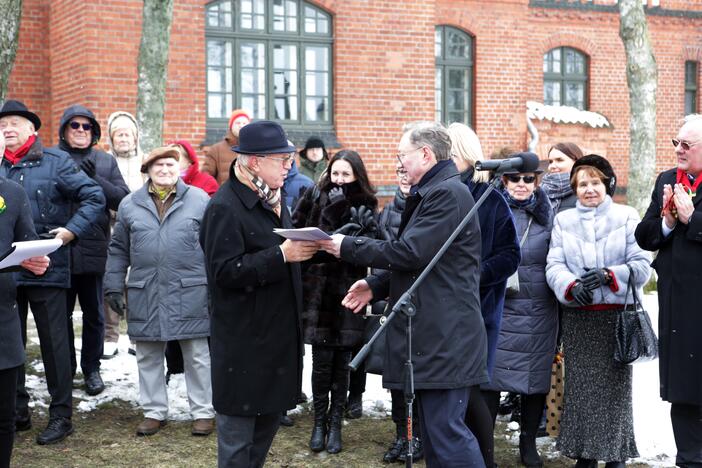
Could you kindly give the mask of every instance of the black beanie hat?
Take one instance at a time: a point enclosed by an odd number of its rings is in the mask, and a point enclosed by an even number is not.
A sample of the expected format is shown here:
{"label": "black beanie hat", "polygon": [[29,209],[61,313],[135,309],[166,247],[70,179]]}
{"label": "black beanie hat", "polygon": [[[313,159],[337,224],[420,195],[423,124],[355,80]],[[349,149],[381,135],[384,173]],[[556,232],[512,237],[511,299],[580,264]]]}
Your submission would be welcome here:
{"label": "black beanie hat", "polygon": [[300,151],[300,157],[307,159],[306,154],[307,150],[311,148],[322,148],[324,156],[324,159],[328,159],[328,154],[323,141],[317,137],[311,137],[306,141],[304,149]]}
{"label": "black beanie hat", "polygon": [[[577,167],[587,166],[594,167],[604,174],[605,178],[604,182],[607,194],[613,197],[616,187],[616,176],[612,167],[608,160],[599,155],[593,154],[589,154],[576,160],[571,170],[571,175],[575,174]],[[572,188],[575,192],[575,187]]]}

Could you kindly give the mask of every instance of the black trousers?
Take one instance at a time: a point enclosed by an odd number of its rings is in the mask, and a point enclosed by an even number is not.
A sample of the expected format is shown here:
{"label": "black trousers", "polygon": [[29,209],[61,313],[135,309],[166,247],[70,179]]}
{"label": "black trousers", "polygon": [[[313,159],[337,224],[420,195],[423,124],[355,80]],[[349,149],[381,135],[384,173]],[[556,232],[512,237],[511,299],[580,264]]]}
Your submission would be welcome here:
{"label": "black trousers", "polygon": [[80,364],[84,376],[100,369],[100,360],[103,353],[105,326],[104,321],[103,298],[103,276],[95,274],[75,274],[71,276],[71,287],[67,292],[66,302],[67,306],[67,327],[69,334],[69,344],[71,356],[71,362],[72,376],[76,373],[77,365],[75,352],[73,322],[73,312],[77,298],[81,305],[83,326],[82,331],[82,344]]}
{"label": "black trousers", "polygon": [[676,403],[672,403],[671,408],[671,420],[677,449],[676,464],[684,468],[702,467],[702,406]]}
{"label": "black trousers", "polygon": [[[71,418],[72,412],[72,380],[69,342],[69,336],[67,328],[66,289],[52,287],[20,286],[17,290],[17,301],[23,336],[23,342],[26,348],[27,334],[27,322],[28,308],[30,304],[39,336],[41,353],[44,366],[48,389],[51,399],[49,410],[50,418],[57,417]],[[21,413],[28,411],[29,395],[25,387],[25,374],[23,366],[17,377],[17,393],[16,410]]]}
{"label": "black trousers", "polygon": [[10,464],[15,430],[15,408],[17,377],[18,373],[22,370],[22,366],[0,370],[0,468],[8,468]]}

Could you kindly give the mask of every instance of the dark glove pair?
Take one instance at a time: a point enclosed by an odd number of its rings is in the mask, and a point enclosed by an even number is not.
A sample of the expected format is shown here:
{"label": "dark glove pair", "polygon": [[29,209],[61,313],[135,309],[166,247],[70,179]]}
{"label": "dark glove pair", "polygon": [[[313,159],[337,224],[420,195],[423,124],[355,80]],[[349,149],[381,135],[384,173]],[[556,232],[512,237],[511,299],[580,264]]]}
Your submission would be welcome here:
{"label": "dark glove pair", "polygon": [[612,281],[612,277],[608,270],[604,269],[589,269],[576,282],[571,289],[570,293],[574,299],[579,305],[584,306],[591,304],[593,300],[593,291],[600,286],[609,285]]}
{"label": "dark glove pair", "polygon": [[94,160],[87,158],[80,163],[80,167],[89,177],[94,178],[96,174],[96,165]]}
{"label": "dark glove pair", "polygon": [[126,307],[123,294],[118,292],[110,292],[105,295],[105,301],[110,308],[120,316],[122,317],[125,315]]}

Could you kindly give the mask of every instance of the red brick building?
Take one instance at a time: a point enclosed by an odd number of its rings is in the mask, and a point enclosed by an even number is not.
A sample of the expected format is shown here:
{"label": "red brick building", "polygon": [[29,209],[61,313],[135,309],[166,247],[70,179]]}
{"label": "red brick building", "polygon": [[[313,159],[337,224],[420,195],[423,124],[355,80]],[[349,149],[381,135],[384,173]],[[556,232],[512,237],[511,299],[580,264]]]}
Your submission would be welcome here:
{"label": "red brick building", "polygon": [[[568,104],[603,115],[610,126],[594,128],[586,124],[533,120],[541,135],[538,150],[543,159],[548,146],[565,138],[608,157],[623,176],[628,164],[629,111],[624,49],[619,36],[619,14],[614,0],[175,0],[169,61],[164,139],[184,138],[198,144],[219,140],[231,108],[250,107],[258,117],[280,120],[300,147],[310,134],[321,134],[327,142],[358,150],[369,164],[373,181],[380,186],[394,183],[393,158],[403,122],[420,119],[460,120],[475,127],[487,155],[505,145],[521,150],[527,143],[526,101]],[[79,4],[65,0],[25,0],[16,62],[10,78],[9,97],[25,101],[45,121],[41,133],[45,143],[56,143],[57,122],[64,108],[76,102],[89,106],[103,123],[115,109],[135,112],[142,1],[134,0],[87,0]],[[658,168],[672,166],[674,153],[670,143],[684,114],[699,110],[700,62],[702,58],[702,0],[644,0],[658,71]]]}

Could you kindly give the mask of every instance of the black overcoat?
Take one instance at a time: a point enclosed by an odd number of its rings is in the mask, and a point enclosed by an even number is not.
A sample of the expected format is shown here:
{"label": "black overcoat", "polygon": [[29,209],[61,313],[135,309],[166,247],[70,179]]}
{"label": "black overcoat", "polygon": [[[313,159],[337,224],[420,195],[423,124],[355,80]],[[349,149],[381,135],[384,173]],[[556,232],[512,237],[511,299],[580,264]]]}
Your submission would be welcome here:
{"label": "black overcoat", "polygon": [[289,212],[283,205],[280,218],[260,200],[257,194],[238,180],[232,168],[229,179],[211,199],[203,219],[200,234],[200,242],[204,250],[211,304],[211,354],[213,405],[218,413],[235,416],[248,416],[281,412],[295,407],[301,385],[302,357],[302,335],[300,326],[301,300],[301,279],[299,263],[284,263],[280,245],[284,239],[273,232],[274,228],[292,228]]}
{"label": "black overcoat", "polygon": [[676,181],[676,169],[671,169],[660,174],[657,179],[650,204],[644,217],[634,233],[640,248],[652,251],[659,250],[652,264],[657,273],[658,281],[659,318],[658,322],[660,355],[659,368],[661,397],[668,402],[702,405],[702,341],[699,334],[702,329],[702,311],[696,291],[702,283],[702,270],[699,265],[702,260],[702,192],[693,199],[695,210],[689,225],[678,222],[670,236],[663,237],[661,215],[664,184],[674,185]]}
{"label": "black overcoat", "polygon": [[[20,185],[0,176],[0,257],[9,251],[13,242],[33,240],[37,238],[28,197]],[[16,304],[16,284],[12,273],[17,267],[11,267],[0,271],[0,370],[10,369],[23,363],[25,358],[19,315]]]}
{"label": "black overcoat", "polygon": [[[485,328],[481,314],[479,293],[481,240],[478,219],[474,218],[458,236],[415,293],[414,302],[418,311],[412,321],[413,341],[414,384],[416,389],[453,389],[485,383],[488,379],[486,364],[487,343]],[[378,278],[368,278],[376,299],[385,298],[388,293],[392,305],[408,289],[475,203],[468,188],[461,182],[455,166],[451,164],[443,167],[419,189],[416,196],[408,198],[405,213],[409,213],[411,204],[417,203],[398,239],[394,241],[375,240],[361,237],[344,237],[341,248],[341,258],[346,261],[391,270],[388,274]],[[402,316],[388,324],[383,382],[384,388],[403,389],[404,364],[406,359],[405,320]]]}

